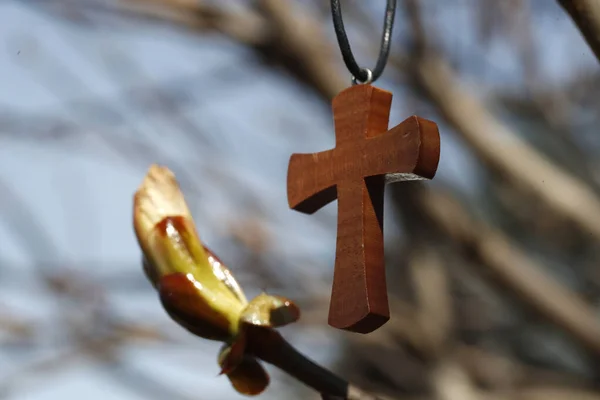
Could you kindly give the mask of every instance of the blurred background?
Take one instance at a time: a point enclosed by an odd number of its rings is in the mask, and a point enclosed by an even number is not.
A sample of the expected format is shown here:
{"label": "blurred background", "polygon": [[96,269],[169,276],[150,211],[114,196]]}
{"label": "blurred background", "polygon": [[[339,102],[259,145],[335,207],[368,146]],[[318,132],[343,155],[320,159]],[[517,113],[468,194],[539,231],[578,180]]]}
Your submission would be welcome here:
{"label": "blurred background", "polygon": [[[193,337],[168,318],[141,270],[139,250],[132,229],[132,196],[152,162],[172,168],[188,200],[203,240],[226,262],[250,297],[264,290],[294,299],[304,311],[300,322],[283,329],[284,335],[304,353],[365,389],[393,399],[600,399],[600,249],[600,184],[598,120],[600,77],[597,59],[569,14],[555,0],[399,0],[390,61],[377,86],[394,92],[391,125],[415,114],[438,122],[443,148],[437,176],[430,182],[399,183],[388,187],[385,220],[386,252],[392,319],[381,329],[366,336],[337,331],[326,324],[335,250],[336,202],[309,217],[287,209],[286,167],[291,152],[311,152],[332,148],[334,141],[330,99],[351,83],[333,34],[328,0],[286,0],[222,1],[174,0],[4,0],[0,10],[0,399],[190,399],[241,400],[215,362],[220,344]],[[378,53],[385,1],[342,0],[345,22],[358,63],[372,68]],[[269,366],[272,381],[263,399],[318,399],[317,394]]]}

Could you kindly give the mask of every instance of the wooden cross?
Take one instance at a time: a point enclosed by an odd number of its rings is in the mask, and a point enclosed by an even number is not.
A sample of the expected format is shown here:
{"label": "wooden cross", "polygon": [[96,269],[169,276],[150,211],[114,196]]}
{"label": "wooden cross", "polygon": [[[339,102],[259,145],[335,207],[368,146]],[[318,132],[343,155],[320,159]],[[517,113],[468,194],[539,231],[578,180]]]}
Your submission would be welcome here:
{"label": "wooden cross", "polygon": [[333,149],[317,153],[292,155],[289,164],[287,182],[288,203],[291,208],[304,213],[311,214],[337,198],[338,202],[338,222],[335,266],[328,324],[336,328],[362,333],[371,333],[389,320],[383,245],[383,201],[385,184],[399,181],[429,179],[433,178],[437,169],[440,151],[440,140],[437,124],[414,115],[388,131],[388,125],[392,93],[367,85],[355,85],[345,90],[334,98],[333,105],[336,145]]}

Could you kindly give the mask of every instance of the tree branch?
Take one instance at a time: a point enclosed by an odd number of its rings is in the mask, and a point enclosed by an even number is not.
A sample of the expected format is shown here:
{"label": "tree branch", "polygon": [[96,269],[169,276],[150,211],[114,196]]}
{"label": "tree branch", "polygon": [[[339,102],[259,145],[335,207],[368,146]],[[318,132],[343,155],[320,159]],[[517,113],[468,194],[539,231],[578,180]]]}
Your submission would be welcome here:
{"label": "tree branch", "polygon": [[569,174],[519,137],[519,135],[495,117],[479,100],[460,85],[459,80],[447,61],[433,50],[432,44],[426,35],[417,0],[405,0],[407,13],[414,35],[414,51],[410,68],[415,78],[414,83],[430,98],[447,120],[470,146],[483,163],[501,173],[518,186],[523,191],[532,193],[547,204],[558,215],[563,216],[585,231],[600,239],[600,200],[586,184],[576,177]]}
{"label": "tree branch", "polygon": [[564,171],[521,139],[518,135],[492,115],[477,99],[458,84],[452,70],[446,61],[437,56],[430,54],[419,59],[413,69],[419,79],[419,83],[447,119],[486,165],[500,172],[523,190],[532,193],[547,204],[554,212],[567,218],[583,230],[600,239],[600,201],[584,182]]}
{"label": "tree branch", "polygon": [[360,400],[381,400],[351,384],[336,375],[332,372],[311,361],[292,346],[275,330],[261,327],[251,327],[248,333],[248,349],[252,354],[284,371],[301,382],[323,394],[323,398],[329,399]]}
{"label": "tree branch", "polygon": [[299,79],[306,82],[326,99],[331,98],[349,84],[349,77],[346,83],[335,60],[334,51],[329,41],[324,39],[321,25],[301,11],[290,0],[258,0],[255,8],[235,11],[210,5],[203,1],[165,0],[126,0],[119,7],[148,16],[174,22],[195,29],[212,29],[225,35],[238,42],[256,48],[267,60],[282,64]]}
{"label": "tree branch", "polygon": [[558,2],[567,12],[571,17],[579,29],[598,60],[600,61],[600,2],[597,0],[558,0]]}
{"label": "tree branch", "polygon": [[600,354],[600,324],[593,309],[576,294],[545,273],[542,267],[523,253],[500,232],[484,223],[473,221],[462,206],[448,196],[430,191],[422,191],[419,198],[424,211],[448,235],[460,246],[464,253],[476,258],[482,268],[486,269],[497,281],[517,295],[524,302],[548,320],[577,338],[583,345],[596,354]]}

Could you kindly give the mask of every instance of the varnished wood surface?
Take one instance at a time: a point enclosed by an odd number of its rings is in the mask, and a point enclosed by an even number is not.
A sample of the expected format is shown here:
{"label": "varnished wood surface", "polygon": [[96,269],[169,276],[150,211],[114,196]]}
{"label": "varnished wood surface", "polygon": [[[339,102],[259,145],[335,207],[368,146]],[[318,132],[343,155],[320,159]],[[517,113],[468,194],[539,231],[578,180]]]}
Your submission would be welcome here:
{"label": "varnished wood surface", "polygon": [[392,93],[367,85],[355,85],[340,93],[333,101],[333,109],[336,137],[336,147],[330,150],[309,154],[292,154],[289,165],[287,183],[289,206],[298,211],[311,214],[337,198],[338,202],[338,222],[336,255],[332,293],[329,315],[329,324],[337,328],[362,333],[371,332],[383,325],[389,318],[384,259],[383,238],[383,203],[385,183],[410,179],[430,179],[434,177],[439,162],[440,146],[439,132],[435,123],[413,115],[388,131],[388,124]]}

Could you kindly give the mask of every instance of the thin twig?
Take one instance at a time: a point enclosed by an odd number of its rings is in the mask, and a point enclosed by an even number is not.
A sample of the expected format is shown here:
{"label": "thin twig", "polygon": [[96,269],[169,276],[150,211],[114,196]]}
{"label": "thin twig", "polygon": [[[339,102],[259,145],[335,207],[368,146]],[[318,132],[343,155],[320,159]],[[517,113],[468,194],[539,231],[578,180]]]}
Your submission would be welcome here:
{"label": "thin twig", "polygon": [[276,366],[301,382],[330,398],[340,398],[346,400],[382,400],[365,392],[326,369],[315,363],[299,352],[292,346],[275,330],[257,327],[248,331],[249,341],[248,345],[249,351],[261,359]]}

